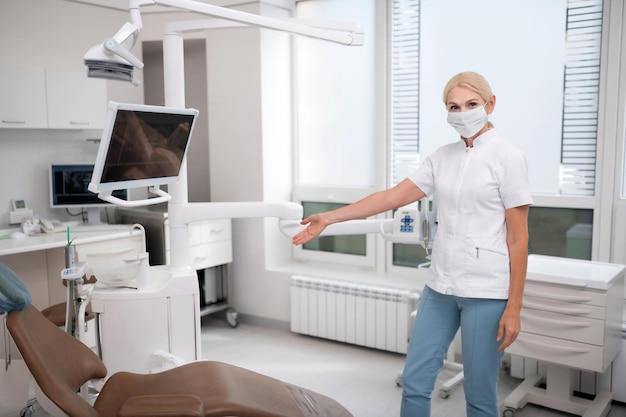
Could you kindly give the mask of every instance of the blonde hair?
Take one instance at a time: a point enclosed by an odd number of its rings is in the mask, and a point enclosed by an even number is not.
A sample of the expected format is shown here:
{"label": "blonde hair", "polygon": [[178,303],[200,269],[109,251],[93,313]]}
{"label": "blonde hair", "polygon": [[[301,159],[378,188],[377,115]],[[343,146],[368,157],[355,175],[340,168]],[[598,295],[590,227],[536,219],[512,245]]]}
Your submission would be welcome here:
{"label": "blonde hair", "polygon": [[[483,76],[475,72],[469,71],[465,71],[457,74],[450,79],[443,90],[443,100],[445,105],[447,106],[448,96],[451,90],[456,87],[463,87],[475,92],[487,103],[494,95],[489,84]],[[494,124],[488,122],[489,127],[492,128]]]}

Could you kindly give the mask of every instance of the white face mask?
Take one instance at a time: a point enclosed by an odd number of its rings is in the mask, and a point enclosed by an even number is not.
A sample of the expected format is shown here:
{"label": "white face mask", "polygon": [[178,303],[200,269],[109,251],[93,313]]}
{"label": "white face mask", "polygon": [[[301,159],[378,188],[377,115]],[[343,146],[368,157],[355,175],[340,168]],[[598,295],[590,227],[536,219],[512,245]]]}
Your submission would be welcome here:
{"label": "white face mask", "polygon": [[483,106],[474,109],[462,112],[448,112],[447,122],[464,138],[469,138],[473,136],[477,133],[484,127],[488,120],[488,116]]}

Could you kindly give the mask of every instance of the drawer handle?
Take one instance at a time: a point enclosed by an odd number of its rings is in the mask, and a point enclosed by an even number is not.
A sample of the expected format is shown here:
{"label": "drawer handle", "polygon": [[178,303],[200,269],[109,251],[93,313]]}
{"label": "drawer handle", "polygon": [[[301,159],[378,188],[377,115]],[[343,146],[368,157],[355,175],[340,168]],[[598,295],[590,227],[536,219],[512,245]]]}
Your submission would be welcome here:
{"label": "drawer handle", "polygon": [[536,303],[524,301],[524,307],[532,308],[545,311],[565,314],[574,315],[588,315],[592,312],[590,309],[582,308],[570,308],[549,306],[545,304],[541,303]]}
{"label": "drawer handle", "polygon": [[530,290],[526,289],[524,295],[537,297],[547,299],[560,301],[573,302],[588,302],[592,301],[591,297],[575,296],[560,295],[548,294],[537,291]]}
{"label": "drawer handle", "polygon": [[194,262],[198,262],[204,260],[208,258],[208,256],[201,256],[199,257],[194,257]]}
{"label": "drawer handle", "polygon": [[534,345],[549,351],[553,351],[559,353],[563,352],[568,353],[589,353],[589,349],[583,348],[570,347],[560,346],[556,346],[553,344],[545,343],[534,341],[519,339],[518,338],[517,343],[523,344]]}
{"label": "drawer handle", "polygon": [[527,311],[521,311],[521,317],[532,320],[538,320],[542,322],[547,322],[552,324],[559,325],[578,327],[590,327],[591,323],[587,321],[564,320],[560,319],[549,318],[538,315],[533,314]]}
{"label": "drawer handle", "polygon": [[223,228],[214,228],[216,229],[212,229],[211,228],[210,233],[214,234],[212,233],[221,233],[223,230]]}

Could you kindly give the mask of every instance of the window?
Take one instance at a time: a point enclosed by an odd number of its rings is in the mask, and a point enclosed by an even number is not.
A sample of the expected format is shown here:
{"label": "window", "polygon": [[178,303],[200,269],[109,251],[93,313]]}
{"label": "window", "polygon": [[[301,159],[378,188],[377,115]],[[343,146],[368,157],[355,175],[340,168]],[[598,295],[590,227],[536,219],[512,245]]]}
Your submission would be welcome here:
{"label": "window", "polygon": [[[373,268],[375,265],[375,237],[371,234],[363,234],[359,235],[342,235],[320,236],[303,245],[294,247],[294,257],[297,259],[306,260],[321,261],[346,265]],[[304,218],[312,214],[335,209],[346,205],[350,202],[322,202],[319,195],[312,201],[308,201],[297,198],[296,202],[302,204],[304,211]],[[312,197],[317,195],[315,193],[311,193]]]}
{"label": "window", "polygon": [[[303,250],[316,250],[343,254],[365,256],[366,254],[366,242],[365,235],[345,235],[341,236],[320,236],[303,245]],[[345,206],[345,204],[332,203],[302,202],[305,218],[312,214],[325,211],[332,210]]]}
{"label": "window", "polygon": [[[384,148],[380,126],[381,100],[376,97],[377,76],[384,63],[377,63],[376,54],[377,35],[375,13],[376,0],[346,0],[338,1],[313,0],[297,2],[297,17],[304,19],[324,19],[354,21],[362,23],[366,29],[364,45],[356,47],[346,46],[299,37],[295,38],[295,102],[296,170],[293,200],[302,203],[305,209],[305,215],[338,207],[358,200],[385,184],[380,175],[380,150]],[[372,234],[351,236],[329,236],[316,239],[303,247],[294,247],[295,259],[317,260],[372,268],[375,263],[375,238]]]}
{"label": "window", "polygon": [[529,254],[534,254],[591,260],[593,210],[585,209],[559,208],[532,206],[529,211]]}
{"label": "window", "polygon": [[297,149],[296,180],[297,185],[355,188],[372,188],[376,186],[375,158],[377,149],[377,143],[381,138],[377,136],[376,115],[377,106],[375,94],[376,76],[374,0],[357,0],[323,1],[306,1],[297,3],[297,17],[303,19],[325,19],[354,21],[363,23],[366,29],[364,45],[352,47],[300,37],[295,38],[296,120]]}
{"label": "window", "polygon": [[[473,70],[485,75],[498,99],[495,113],[490,117],[499,132],[525,151],[529,159],[532,192],[536,194],[594,196],[595,182],[602,23],[602,0],[568,1],[519,0],[508,2],[492,0],[394,0],[391,14],[390,75],[390,159],[389,186],[397,184],[426,156],[445,143],[457,140],[459,136],[446,125],[441,91],[449,78],[460,71]],[[583,210],[585,217],[583,224],[571,223],[566,230],[543,229],[537,226],[550,210],[568,217],[576,209],[540,208],[532,207],[529,221],[532,253],[538,253],[591,259],[592,210]],[[392,264],[396,266],[416,266],[424,261],[425,249],[412,245],[393,244]],[[565,237],[579,232],[588,235],[583,253],[574,253],[566,244],[574,241]],[[559,240],[558,244],[543,247],[548,230]],[[538,28],[530,33],[528,27]]]}
{"label": "window", "polygon": [[452,75],[465,70],[473,70],[485,75],[498,99],[496,109],[491,118],[499,132],[524,150],[529,157],[531,184],[534,193],[593,196],[595,189],[595,172],[600,74],[600,55],[602,24],[602,0],[568,1],[519,0],[507,2],[494,0],[394,0],[391,19],[391,165],[390,186],[402,180],[418,161],[442,145],[458,138],[453,130],[446,125],[441,93],[446,82]]}
{"label": "window", "polygon": [[[446,122],[446,113],[441,94],[446,81],[459,71],[472,70],[484,74],[497,96],[496,111],[490,118],[502,136],[524,150],[528,157],[532,195],[552,196],[551,202],[530,210],[535,214],[552,209],[566,213],[581,207],[585,225],[591,224],[596,200],[596,180],[603,10],[603,0],[475,0],[471,2],[464,0],[309,0],[297,2],[297,17],[342,19],[365,22],[366,46],[352,49],[303,39],[295,40],[296,166],[294,200],[324,203],[350,203],[379,189],[395,185],[415,169],[421,160],[442,145],[458,140],[458,135]],[[416,246],[393,244],[388,265],[415,267],[425,260],[425,250]],[[576,220],[570,233],[589,231],[590,226],[577,226]],[[553,196],[566,199],[569,203],[560,205]],[[564,239],[558,253],[566,253]],[[559,231],[563,240],[569,229]],[[366,243],[366,253],[375,246]],[[541,222],[531,215],[530,222]]]}

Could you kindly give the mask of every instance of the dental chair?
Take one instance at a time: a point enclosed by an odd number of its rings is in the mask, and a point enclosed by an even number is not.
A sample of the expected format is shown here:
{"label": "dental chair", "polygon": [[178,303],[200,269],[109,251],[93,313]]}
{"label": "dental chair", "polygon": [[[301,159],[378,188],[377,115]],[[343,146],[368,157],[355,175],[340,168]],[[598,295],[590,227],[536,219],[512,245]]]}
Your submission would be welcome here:
{"label": "dental chair", "polygon": [[150,416],[175,417],[307,417],[314,416],[337,417],[353,417],[351,413],[334,400],[318,393],[266,376],[222,362],[210,361],[194,362],[155,374],[137,374],[126,372],[118,372],[106,380],[93,405],[78,394],[79,390],[87,381],[105,378],[108,371],[100,358],[87,346],[55,325],[29,303],[25,308],[8,312],[6,325],[22,357],[42,392],[68,417],[145,417]]}

